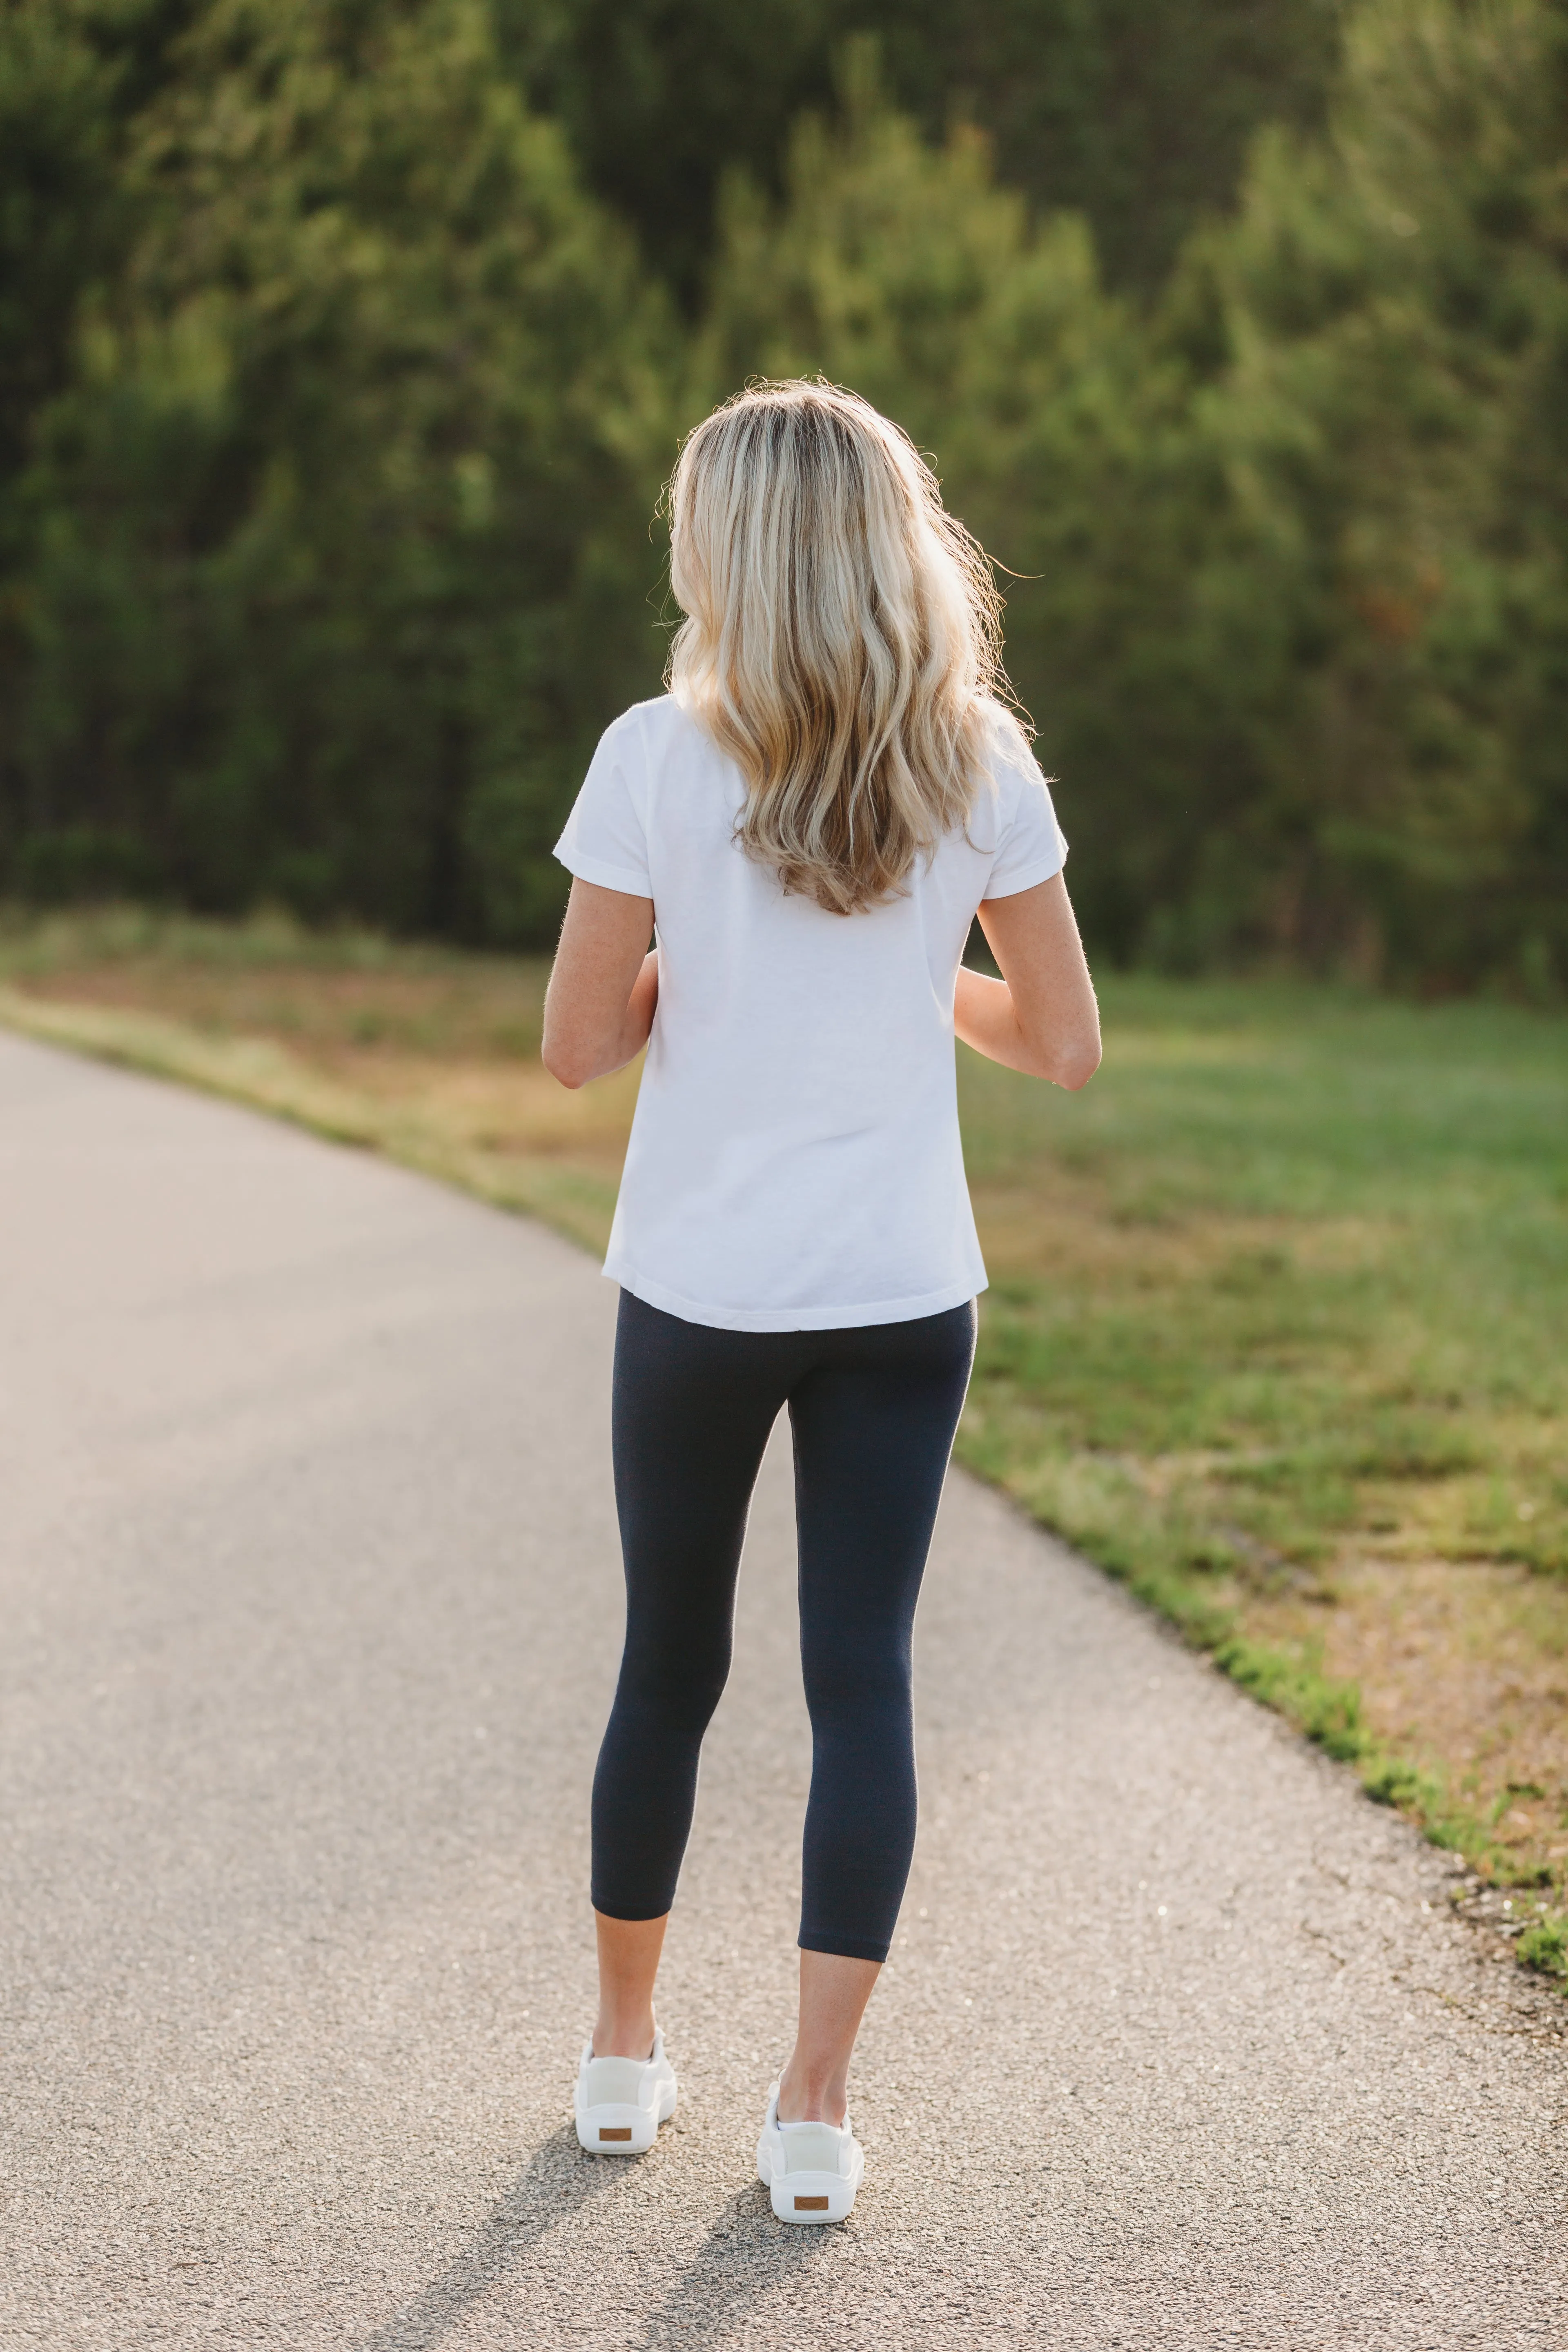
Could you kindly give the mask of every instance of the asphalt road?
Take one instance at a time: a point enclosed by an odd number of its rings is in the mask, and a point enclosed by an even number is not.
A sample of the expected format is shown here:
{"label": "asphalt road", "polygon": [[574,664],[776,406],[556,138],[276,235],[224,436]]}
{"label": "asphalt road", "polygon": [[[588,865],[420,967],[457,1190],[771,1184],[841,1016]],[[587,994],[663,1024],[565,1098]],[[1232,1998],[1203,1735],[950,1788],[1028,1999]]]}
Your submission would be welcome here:
{"label": "asphalt road", "polygon": [[661,2006],[684,2105],[647,2160],[621,2166],[579,2155],[568,2122],[571,2079],[591,2008],[584,1795],[616,1665],[620,1597],[605,1426],[614,1291],[566,1244],[400,1171],[219,1105],[0,1037],[0,1927],[5,2160],[0,2344],[74,2352],[232,2346],[410,2352],[443,2347],[1560,2347],[1568,2333],[1564,2011],[1446,1915],[1444,1862],[1083,1567],[970,1481],[951,1481],[919,1629],[923,1828],[904,1924],[862,2044],[855,2096],[868,2181],[844,2230],[785,2232],[751,2172],[763,2089],[787,2042],[806,1735],[795,1660],[787,1489],[776,1448],[752,1518],[736,1670],[711,1738]]}

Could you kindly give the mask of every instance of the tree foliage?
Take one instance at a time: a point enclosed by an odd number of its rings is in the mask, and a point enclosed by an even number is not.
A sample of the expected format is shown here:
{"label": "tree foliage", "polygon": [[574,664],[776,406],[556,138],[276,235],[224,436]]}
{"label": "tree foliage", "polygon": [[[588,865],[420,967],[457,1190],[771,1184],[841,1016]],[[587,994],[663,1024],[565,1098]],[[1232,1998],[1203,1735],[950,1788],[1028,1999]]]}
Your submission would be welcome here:
{"label": "tree foliage", "polygon": [[1483,7],[1379,0],[1355,20],[1327,135],[1265,134],[1255,151],[1237,217],[1193,236],[1152,320],[1104,293],[1080,219],[1032,220],[971,133],[935,152],[880,105],[862,58],[835,123],[809,120],[795,134],[781,203],[732,183],[708,332],[708,384],[815,366],[881,401],[936,457],[950,500],[1009,569],[1008,657],[1068,807],[1078,889],[1093,935],[1123,954],[1191,967],[1246,951],[1458,981],[1486,968],[1533,987],[1567,963],[1568,779],[1564,772],[1565,278],[1563,18],[1526,0]]}
{"label": "tree foliage", "polygon": [[1370,958],[1436,977],[1510,968],[1522,980],[1568,969],[1568,772],[1562,751],[1568,720],[1568,14],[1533,0],[1375,0],[1351,24],[1344,75],[1326,141],[1309,146],[1276,134],[1259,143],[1237,222],[1192,247],[1171,296],[1168,331],[1194,361],[1194,425],[1223,475],[1212,562],[1233,604],[1265,594],[1282,620],[1271,724],[1258,746],[1249,803],[1269,819],[1279,877],[1274,925],[1286,942],[1310,946],[1361,929]]}
{"label": "tree foliage", "polygon": [[647,516],[669,436],[662,306],[641,284],[629,242],[581,194],[559,129],[527,111],[497,67],[485,13],[467,0],[395,10],[300,0],[219,0],[184,37],[175,77],[137,122],[123,176],[138,224],[121,270],[79,307],[74,380],[43,415],[21,495],[36,529],[19,620],[27,692],[14,743],[23,882],[80,866],[223,908],[271,893],[315,912],[348,908],[399,925],[528,936],[554,894],[543,864],[553,811],[606,711],[658,675],[652,614],[644,608]]}
{"label": "tree foliage", "polygon": [[500,0],[504,47],[531,89],[565,122],[593,187],[634,224],[650,257],[690,297],[700,288],[710,257],[715,197],[727,171],[743,167],[775,194],[797,115],[830,102],[837,60],[856,40],[877,40],[890,102],[938,143],[957,123],[972,122],[992,142],[1002,175],[1040,212],[1068,206],[1086,212],[1113,280],[1147,289],[1158,284],[1188,228],[1230,204],[1250,135],[1263,122],[1318,121],[1332,73],[1342,0]]}
{"label": "tree foliage", "polygon": [[[914,0],[851,20],[785,0],[750,12],[468,0],[2,0],[0,53],[0,886],[36,892],[132,887],[219,908],[279,897],[306,910],[518,942],[546,937],[562,887],[548,847],[595,730],[659,675],[660,548],[649,517],[681,428],[751,374],[818,371],[866,392],[933,453],[949,496],[1005,569],[1010,666],[1067,812],[1077,899],[1101,950],[1182,967],[1274,955],[1447,986],[1489,977],[1542,993],[1568,980],[1568,8],[1563,0],[1362,0],[1328,86],[1325,6],[1207,8],[1177,68],[1174,8],[990,0],[963,24]],[[846,21],[877,34],[835,53]]]}

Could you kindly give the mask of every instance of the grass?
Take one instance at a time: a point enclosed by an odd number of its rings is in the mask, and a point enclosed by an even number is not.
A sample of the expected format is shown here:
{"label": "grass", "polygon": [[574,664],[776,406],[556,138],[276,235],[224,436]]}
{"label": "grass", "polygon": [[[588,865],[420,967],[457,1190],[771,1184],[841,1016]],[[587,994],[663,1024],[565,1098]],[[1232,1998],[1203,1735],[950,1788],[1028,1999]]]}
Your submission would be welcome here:
{"label": "grass", "polygon": [[[1213,985],[1116,979],[1105,987],[1106,1066],[1084,1095],[1069,1097],[961,1055],[961,1101],[975,1207],[992,1276],[961,1454],[1164,1613],[1246,1686],[1360,1772],[1369,1794],[1405,1811],[1507,1898],[1518,1957],[1547,1975],[1568,1976],[1568,1028],[1560,1018],[1487,1003],[1415,1007],[1302,984]],[[359,933],[310,937],[279,918],[226,927],[125,911],[0,924],[0,1017],[43,1036],[233,1095],[543,1217],[591,1247],[603,1244],[636,1090],[635,1072],[567,1097],[537,1063],[542,965],[397,947]]]}
{"label": "grass", "polygon": [[[1165,1612],[1231,1672],[1497,1884],[1538,1888],[1550,1915],[1568,1862],[1568,1373],[1562,1337],[1568,1287],[1568,1032],[1561,1022],[1500,1004],[1410,1006],[1297,985],[1208,986],[1127,982],[1108,988],[1106,1066],[1083,1097],[1063,1097],[966,1057],[961,1071],[966,1148],[993,1284],[963,1446],[968,1460]],[[1543,1932],[1520,1948],[1543,1968],[1559,1948]]]}

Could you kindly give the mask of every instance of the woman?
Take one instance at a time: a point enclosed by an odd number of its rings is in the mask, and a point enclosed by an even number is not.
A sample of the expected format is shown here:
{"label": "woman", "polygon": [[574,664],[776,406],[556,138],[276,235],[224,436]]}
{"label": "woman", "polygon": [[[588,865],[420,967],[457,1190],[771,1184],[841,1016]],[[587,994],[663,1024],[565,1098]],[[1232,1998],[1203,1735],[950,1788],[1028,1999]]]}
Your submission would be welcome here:
{"label": "woman", "polygon": [[[672,586],[682,613],[664,698],[628,710],[605,735],[555,853],[575,878],[545,1007],[544,1063],[574,1088],[648,1050],[605,1271],[622,1287],[613,1386],[614,1462],[627,1594],[625,1658],[593,1788],[593,1874],[601,2003],[575,2094],[579,2140],[596,2153],[641,2153],[676,2105],[676,2083],[653,2018],[653,1984],[693,1809],[700,1742],[728,1675],[735,1580],[750,1496],[771,1426],[787,1404],[795,1442],[802,1649],[814,1754],[804,1845],[799,2025],[794,2053],[770,2093],[757,2160],[780,2220],[840,2221],[852,2208],[864,2161],[847,2114],[847,2073],[859,2022],[892,1937],[916,1832],[910,1641],[920,1582],[973,1351],[975,1295],[985,1283],[961,1159],[952,1037],[1022,1072],[1079,1088],[1099,1064],[1099,1016],[1061,873],[1065,852],[1045,782],[1004,695],[998,601],[981,551],[943,509],[936,481],[904,435],[858,397],[817,383],[752,387],[689,436],[671,485]],[[1003,978],[961,968],[976,910]]]}

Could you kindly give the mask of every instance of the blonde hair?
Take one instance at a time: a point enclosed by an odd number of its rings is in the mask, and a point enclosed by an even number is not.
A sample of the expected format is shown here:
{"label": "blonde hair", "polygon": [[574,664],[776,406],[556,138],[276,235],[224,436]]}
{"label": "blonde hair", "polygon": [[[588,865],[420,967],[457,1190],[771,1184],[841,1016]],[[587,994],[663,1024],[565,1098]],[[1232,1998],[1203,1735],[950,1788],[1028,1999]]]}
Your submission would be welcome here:
{"label": "blonde hair", "polygon": [[776,868],[784,888],[847,915],[900,895],[915,864],[967,819],[989,771],[988,750],[997,726],[1018,732],[1001,658],[1001,601],[980,546],[943,507],[937,479],[904,433],[858,395],[818,381],[757,383],[717,410],[687,437],[668,492],[672,528],[671,588],[686,617],[673,641],[667,681],[673,694],[740,767],[748,793],[737,836],[750,856]]}

